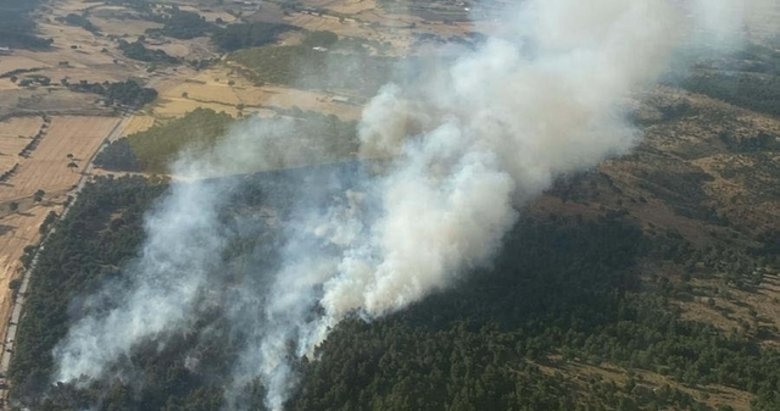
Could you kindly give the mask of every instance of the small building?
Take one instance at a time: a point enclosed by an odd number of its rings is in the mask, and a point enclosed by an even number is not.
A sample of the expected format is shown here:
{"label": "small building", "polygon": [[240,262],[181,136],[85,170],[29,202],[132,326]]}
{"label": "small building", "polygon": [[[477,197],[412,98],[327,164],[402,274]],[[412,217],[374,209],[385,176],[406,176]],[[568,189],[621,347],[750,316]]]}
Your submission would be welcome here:
{"label": "small building", "polygon": [[336,95],[331,98],[332,103],[333,102],[345,104],[349,104],[351,100],[350,99],[349,97]]}
{"label": "small building", "polygon": [[328,48],[319,46],[312,47],[313,50],[320,52],[327,52],[328,50]]}
{"label": "small building", "polygon": [[0,47],[0,55],[10,55],[12,51],[12,49],[8,47]]}

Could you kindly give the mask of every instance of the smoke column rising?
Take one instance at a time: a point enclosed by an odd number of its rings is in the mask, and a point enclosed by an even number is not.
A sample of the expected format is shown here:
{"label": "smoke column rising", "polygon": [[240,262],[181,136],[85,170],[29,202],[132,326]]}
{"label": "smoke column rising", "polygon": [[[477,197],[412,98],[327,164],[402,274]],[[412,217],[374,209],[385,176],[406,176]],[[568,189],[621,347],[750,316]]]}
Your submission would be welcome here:
{"label": "smoke column rising", "polygon": [[[709,24],[716,28],[724,13],[707,13],[703,23],[693,26],[685,11],[696,10],[697,2],[675,2],[671,0],[529,0],[505,13],[504,30],[476,50],[460,56],[454,63],[425,76],[434,80],[408,90],[389,84],[365,107],[359,127],[360,157],[387,159],[379,169],[357,174],[356,181],[335,200],[323,202],[303,201],[296,218],[285,222],[288,241],[280,252],[284,260],[261,297],[248,288],[228,302],[234,326],[250,328],[249,341],[235,366],[228,407],[242,408],[239,392],[244,385],[259,377],[267,391],[266,406],[281,410],[296,380],[289,358],[314,355],[315,349],[338,323],[353,315],[370,321],[403,308],[448,285],[469,270],[489,263],[504,235],[517,220],[517,209],[546,189],[560,175],[592,167],[605,158],[625,153],[636,144],[639,134],[626,120],[624,104],[633,92],[653,84],[665,68],[671,53],[692,26],[706,31]],[[100,377],[108,365],[127,354],[137,342],[163,338],[167,333],[187,326],[198,291],[207,286],[207,274],[225,246],[217,216],[226,188],[216,181],[208,183],[175,184],[169,196],[147,218],[148,239],[139,262],[133,268],[135,275],[132,288],[110,313],[79,319],[55,351],[59,381]],[[234,131],[212,154],[201,158],[183,157],[174,170],[192,178],[228,174],[294,158],[296,146],[284,144],[288,125],[280,120],[256,120]],[[703,5],[739,6],[745,2],[723,0]]]}

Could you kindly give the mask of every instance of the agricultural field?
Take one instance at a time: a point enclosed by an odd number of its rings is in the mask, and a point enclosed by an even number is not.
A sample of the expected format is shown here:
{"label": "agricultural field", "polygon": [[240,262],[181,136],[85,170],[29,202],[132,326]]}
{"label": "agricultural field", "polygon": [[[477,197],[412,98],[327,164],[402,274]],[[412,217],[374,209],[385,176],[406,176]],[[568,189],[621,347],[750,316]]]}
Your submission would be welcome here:
{"label": "agricultural field", "polygon": [[240,74],[240,69],[229,66],[216,66],[170,87],[161,90],[160,99],[148,110],[157,118],[177,118],[199,107],[208,108],[218,112],[223,111],[234,117],[244,114],[254,113],[264,116],[272,115],[275,110],[288,110],[296,107],[305,111],[316,111],[337,116],[346,120],[355,120],[359,115],[360,107],[354,103],[346,102],[334,102],[335,93],[330,92],[298,89],[272,85],[257,86]]}
{"label": "agricultural field", "polygon": [[112,114],[111,110],[95,104],[96,95],[85,93],[74,93],[64,89],[39,89],[23,89],[0,92],[0,119],[18,115],[38,115],[44,113],[75,115],[108,115]]}
{"label": "agricultural field", "polygon": [[90,20],[99,28],[102,33],[122,38],[130,38],[145,35],[146,31],[150,29],[158,29],[162,27],[162,24],[145,20],[133,18],[125,18],[113,17],[108,12],[104,18],[99,11],[93,11]]}
{"label": "agricultural field", "polygon": [[29,144],[31,139],[38,133],[44,123],[41,117],[37,116],[27,116],[23,117],[13,117],[0,122],[0,175],[10,171],[14,166],[20,162],[19,153]]}
{"label": "agricultural field", "polygon": [[[329,31],[337,33],[341,36],[357,38],[366,41],[384,45],[386,54],[400,56],[419,53],[417,38],[434,38],[449,39],[461,37],[479,29],[480,21],[465,21],[461,18],[453,20],[444,18],[427,19],[415,14],[407,2],[395,3],[372,0],[355,1],[351,0],[330,1],[329,0],[308,2],[309,8],[290,13],[284,20],[290,24],[311,31]],[[417,11],[429,8],[429,4],[417,5]],[[492,20],[483,15],[482,19],[488,24],[493,24]],[[459,13],[463,17],[462,5]]]}
{"label": "agricultural field", "polygon": [[128,135],[144,131],[152,127],[155,123],[155,118],[149,115],[139,114],[140,115],[135,115],[129,118],[122,128],[122,134]]}
{"label": "agricultural field", "polygon": [[50,126],[38,145],[26,159],[21,159],[19,169],[7,182],[7,186],[0,187],[0,201],[16,200],[31,196],[40,189],[53,194],[61,194],[71,189],[80,179],[82,170],[118,122],[118,118],[107,117],[56,116],[52,118]]}

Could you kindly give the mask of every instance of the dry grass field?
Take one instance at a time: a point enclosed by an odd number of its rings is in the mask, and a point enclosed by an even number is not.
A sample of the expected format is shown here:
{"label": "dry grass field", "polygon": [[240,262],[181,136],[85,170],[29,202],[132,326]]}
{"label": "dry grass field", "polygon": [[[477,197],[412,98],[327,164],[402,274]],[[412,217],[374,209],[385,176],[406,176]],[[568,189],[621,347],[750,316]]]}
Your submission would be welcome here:
{"label": "dry grass field", "polygon": [[193,60],[206,59],[214,57],[214,51],[210,41],[207,37],[199,37],[188,40],[182,40],[170,38],[166,38],[162,41],[146,41],[149,43],[148,48],[162,50],[171,56],[187,60]]}
{"label": "dry grass field", "polygon": [[139,132],[144,131],[150,128],[154,125],[155,121],[155,117],[148,115],[140,114],[132,117],[126,122],[122,129],[124,135],[128,135]]}
{"label": "dry grass field", "polygon": [[[114,60],[121,56],[114,50],[115,46],[109,39],[99,38],[81,28],[57,24],[40,24],[41,35],[54,39],[53,49],[44,53],[25,50],[16,50],[12,56],[0,56],[0,74],[19,69],[41,69],[34,73],[51,77],[53,84],[58,84],[59,80],[66,77],[74,83],[80,80],[99,81],[117,81],[131,76],[137,70],[134,64],[115,64]],[[76,50],[70,47],[77,46]],[[19,75],[20,79],[25,75]]]}
{"label": "dry grass field", "polygon": [[154,22],[137,19],[106,17],[91,17],[90,21],[101,29],[99,30],[107,35],[111,35],[130,40],[145,34],[146,30],[150,29],[161,28],[162,24]]}
{"label": "dry grass field", "polygon": [[[24,117],[14,117],[0,122],[0,138],[5,138],[12,137],[16,138],[21,137],[32,137],[39,129],[43,122],[42,118],[35,116],[26,116]],[[8,154],[4,151],[1,151],[5,154]]]}
{"label": "dry grass field", "polygon": [[763,277],[763,281],[755,292],[750,292],[729,287],[725,282],[716,280],[704,280],[698,279],[692,282],[696,289],[708,292],[715,297],[700,298],[679,304],[684,318],[694,321],[699,321],[712,324],[725,333],[736,332],[750,335],[760,333],[765,333],[767,337],[762,339],[762,345],[780,349],[780,337],[776,336],[780,328],[780,275],[765,273]]}
{"label": "dry grass field", "polygon": [[[270,114],[277,109],[288,110],[296,107],[305,111],[315,111],[335,115],[344,120],[353,120],[359,117],[360,109],[358,105],[333,102],[333,95],[327,93],[274,86],[256,86],[229,66],[219,65],[192,76],[182,73],[180,82],[172,84],[168,87],[160,88],[160,98],[151,110],[154,116],[160,118],[177,118],[198,107],[209,108],[219,112],[223,111],[235,117],[242,113],[257,113],[261,115]],[[239,106],[243,106],[243,110],[238,110]]]}
{"label": "dry grass field", "polygon": [[734,411],[745,411],[750,410],[750,401],[754,398],[750,393],[718,384],[711,384],[694,388],[684,385],[667,376],[645,370],[632,370],[632,376],[623,368],[608,364],[591,365],[572,361],[559,365],[561,358],[554,356],[550,358],[550,364],[537,364],[545,374],[550,375],[563,372],[572,377],[578,390],[587,387],[586,381],[592,379],[613,383],[624,388],[632,377],[635,384],[654,391],[666,386],[680,390],[716,409],[721,406],[731,406]]}
{"label": "dry grass field", "polygon": [[222,10],[218,10],[213,8],[196,7],[188,5],[183,5],[179,8],[184,11],[195,12],[199,14],[204,17],[206,21],[213,22],[219,19],[226,23],[231,23],[236,21],[237,19],[234,15]]}
{"label": "dry grass field", "polygon": [[0,92],[0,119],[16,115],[38,115],[44,111],[51,114],[92,115],[98,115],[111,114],[110,110],[95,104],[95,95],[86,93],[75,93],[59,88],[40,88],[12,90]]}
{"label": "dry grass field", "polygon": [[[28,197],[40,189],[52,194],[65,192],[75,185],[80,177],[80,172],[99,147],[105,138],[117,124],[119,120],[113,117],[96,117],[62,116],[53,117],[50,128],[30,157],[21,161],[19,169],[7,182],[7,186],[0,187],[0,201],[16,200]],[[78,164],[79,168],[69,168],[68,154],[72,154],[74,162]]]}
{"label": "dry grass field", "polygon": [[23,150],[26,145],[29,144],[32,138],[41,128],[43,121],[41,117],[33,116],[28,116],[24,117],[14,117],[0,122],[0,174],[4,173],[12,168],[16,164],[24,160],[18,156],[18,153]]}
{"label": "dry grass field", "polygon": [[433,34],[445,38],[462,35],[472,31],[480,31],[479,27],[488,28],[472,22],[446,22],[426,20],[411,14],[387,12],[374,0],[318,0],[309,2],[308,5],[326,10],[322,15],[306,11],[291,14],[284,19],[290,24],[310,30],[331,31],[345,37],[355,37],[391,46],[384,52],[389,55],[403,55],[414,54],[415,36],[422,34]]}

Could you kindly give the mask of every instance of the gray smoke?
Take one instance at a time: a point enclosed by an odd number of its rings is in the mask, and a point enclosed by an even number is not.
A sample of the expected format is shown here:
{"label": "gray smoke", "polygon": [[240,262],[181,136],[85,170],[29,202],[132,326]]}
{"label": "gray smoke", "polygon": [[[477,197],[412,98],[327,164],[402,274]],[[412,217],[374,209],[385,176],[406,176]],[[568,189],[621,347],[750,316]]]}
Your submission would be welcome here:
{"label": "gray smoke", "polygon": [[[235,327],[248,330],[248,342],[235,367],[229,407],[241,408],[240,388],[259,377],[267,391],[266,406],[280,410],[296,381],[290,358],[315,357],[315,349],[346,317],[357,316],[369,321],[403,308],[448,285],[469,270],[489,263],[504,235],[517,220],[517,210],[544,190],[560,175],[593,167],[605,158],[625,153],[636,144],[640,133],[626,121],[626,106],[633,93],[655,83],[676,47],[686,39],[712,32],[731,42],[765,1],[578,0],[529,0],[507,13],[495,37],[427,76],[430,81],[405,89],[390,83],[365,107],[359,129],[361,158],[380,159],[336,198],[308,195],[315,187],[301,187],[299,211],[283,222],[287,239],[280,253],[283,261],[262,295],[251,287],[238,290],[228,304],[228,316]],[[175,183],[170,193],[147,217],[148,238],[139,261],[131,268],[134,284],[112,311],[79,319],[56,349],[57,381],[101,377],[106,368],[142,341],[163,340],[166,334],[189,326],[197,299],[225,248],[225,236],[217,215],[232,188],[229,183],[197,181],[204,178],[316,161],[317,150],[302,156],[300,140],[290,137],[290,124],[283,120],[254,120],[235,130],[209,156],[184,156],[173,169],[191,183]]]}

